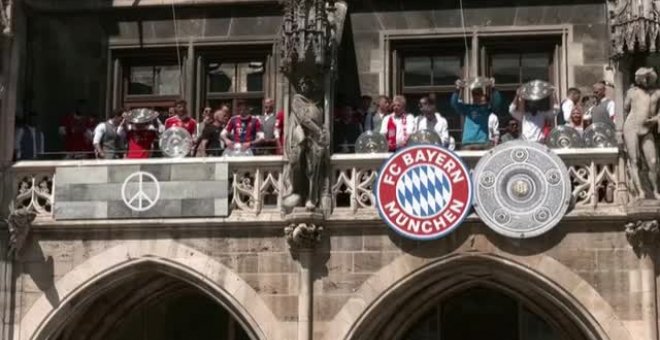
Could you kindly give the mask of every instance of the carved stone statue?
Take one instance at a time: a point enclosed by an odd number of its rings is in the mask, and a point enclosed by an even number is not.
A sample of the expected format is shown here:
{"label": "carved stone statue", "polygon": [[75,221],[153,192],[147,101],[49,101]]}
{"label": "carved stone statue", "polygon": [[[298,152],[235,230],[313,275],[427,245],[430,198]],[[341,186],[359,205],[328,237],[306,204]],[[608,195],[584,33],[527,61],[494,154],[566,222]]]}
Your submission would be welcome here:
{"label": "carved stone statue", "polygon": [[313,210],[317,205],[320,199],[320,186],[327,164],[329,140],[329,133],[324,126],[324,113],[315,100],[315,87],[314,80],[309,77],[302,77],[296,87],[298,93],[293,96],[291,110],[285,135],[285,149],[289,162],[285,177],[286,190],[284,194],[284,204],[288,209],[299,205],[304,198],[306,210]]}
{"label": "carved stone statue", "polygon": [[638,199],[646,199],[646,191],[640,175],[642,156],[648,167],[648,179],[653,194],[656,199],[660,199],[660,193],[658,193],[657,172],[657,153],[655,141],[655,135],[658,124],[658,101],[660,97],[660,91],[654,88],[657,78],[657,73],[651,68],[641,68],[635,72],[635,85],[627,92],[624,105],[624,111],[625,119],[623,127],[623,133],[626,150],[628,156],[629,166],[633,189],[636,193]]}
{"label": "carved stone statue", "polygon": [[11,211],[7,221],[9,234],[8,255],[11,258],[18,258],[21,250],[22,249],[29,234],[31,224],[36,217],[36,213],[26,208],[22,208]]}
{"label": "carved stone statue", "polygon": [[288,160],[284,173],[283,204],[284,208],[290,210],[303,204],[308,211],[314,211],[319,204],[323,191],[328,190],[325,171],[329,157],[329,122],[324,111],[325,103],[333,100],[327,96],[332,87],[328,77],[332,72],[336,57],[336,49],[341,37],[341,33],[346,12],[346,5],[332,0],[284,0],[284,16],[281,45],[282,71],[296,92],[291,98],[289,113],[286,120],[285,139],[285,154]]}
{"label": "carved stone statue", "polygon": [[12,36],[12,12],[13,0],[0,0],[0,23],[2,26],[2,33],[6,36]]}
{"label": "carved stone statue", "polygon": [[299,249],[310,249],[315,247],[320,242],[322,235],[323,227],[315,224],[307,223],[294,223],[285,228],[285,234],[287,241],[292,248]]}

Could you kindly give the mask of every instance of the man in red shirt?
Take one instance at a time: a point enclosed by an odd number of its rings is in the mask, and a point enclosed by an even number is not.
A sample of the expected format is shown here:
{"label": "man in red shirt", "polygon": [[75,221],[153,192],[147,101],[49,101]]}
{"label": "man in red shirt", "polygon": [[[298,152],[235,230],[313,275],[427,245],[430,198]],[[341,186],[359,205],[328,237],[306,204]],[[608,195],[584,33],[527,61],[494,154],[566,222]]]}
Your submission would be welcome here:
{"label": "man in red shirt", "polygon": [[221,137],[224,141],[227,148],[239,148],[243,151],[250,149],[255,145],[258,145],[264,138],[264,134],[260,120],[256,117],[252,116],[246,102],[244,101],[237,101],[237,107],[238,115],[232,117],[227,124],[226,128],[221,132]]}
{"label": "man in red shirt", "polygon": [[155,141],[158,136],[157,128],[147,122],[142,124],[133,124],[129,125],[125,124],[120,127],[120,134],[125,134],[127,140],[128,148],[126,155],[126,159],[140,159],[149,158]]}
{"label": "man in red shirt", "polygon": [[281,110],[276,113],[276,117],[274,130],[274,134],[276,141],[276,155],[283,155],[283,149],[284,127],[284,111]]}
{"label": "man in red shirt", "polygon": [[64,150],[66,154],[65,158],[90,158],[94,150],[92,144],[92,132],[94,128],[94,124],[93,120],[82,113],[81,109],[77,108],[73,113],[67,115],[60,121],[59,132],[63,139],[64,143]]}
{"label": "man in red shirt", "polygon": [[193,118],[188,115],[186,108],[186,100],[180,100],[176,102],[174,109],[175,115],[168,118],[165,122],[165,129],[168,129],[172,127],[181,127],[187,130],[193,138],[196,136],[197,122]]}

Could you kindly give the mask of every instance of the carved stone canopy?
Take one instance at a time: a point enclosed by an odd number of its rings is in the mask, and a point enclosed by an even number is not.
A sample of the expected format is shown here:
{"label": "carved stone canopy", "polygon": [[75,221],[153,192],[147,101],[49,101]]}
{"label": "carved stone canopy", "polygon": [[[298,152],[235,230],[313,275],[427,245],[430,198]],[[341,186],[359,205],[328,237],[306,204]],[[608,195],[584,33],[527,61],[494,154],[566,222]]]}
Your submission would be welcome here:
{"label": "carved stone canopy", "polygon": [[658,240],[658,236],[660,235],[660,223],[656,220],[649,220],[645,221],[637,221],[626,224],[625,229],[626,236],[635,251],[638,252],[647,250],[654,246]]}
{"label": "carved stone canopy", "polygon": [[286,219],[289,224],[284,230],[287,241],[292,250],[313,250],[320,242],[322,237],[323,229],[322,225],[323,221],[323,215],[320,213],[306,211],[297,207],[292,214],[288,215]]}
{"label": "carved stone canopy", "polygon": [[656,52],[657,48],[660,31],[660,1],[654,0],[607,0],[608,11],[611,30],[611,39],[613,50],[613,57],[620,57],[627,53],[644,52]]}

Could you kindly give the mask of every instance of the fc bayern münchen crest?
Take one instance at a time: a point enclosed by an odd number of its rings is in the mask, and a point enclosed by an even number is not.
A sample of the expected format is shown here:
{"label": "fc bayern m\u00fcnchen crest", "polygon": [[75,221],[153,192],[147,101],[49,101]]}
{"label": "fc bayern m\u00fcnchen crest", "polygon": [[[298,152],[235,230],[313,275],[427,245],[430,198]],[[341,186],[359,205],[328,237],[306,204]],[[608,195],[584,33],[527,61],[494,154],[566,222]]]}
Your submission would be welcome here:
{"label": "fc bayern m\u00fcnchen crest", "polygon": [[429,240],[439,238],[449,233],[460,225],[469,212],[471,204],[473,187],[469,171],[460,158],[452,152],[439,146],[431,145],[419,145],[404,149],[396,153],[382,166],[374,188],[378,209],[382,219],[394,230],[405,237],[418,240]]}
{"label": "fc bayern m\u00fcnchen crest", "polygon": [[541,235],[554,227],[567,212],[572,198],[570,178],[566,167],[562,160],[548,148],[538,143],[521,141],[503,143],[490,151],[480,159],[474,171],[475,191],[475,210],[484,223],[496,232],[505,236],[517,238],[529,238]]}

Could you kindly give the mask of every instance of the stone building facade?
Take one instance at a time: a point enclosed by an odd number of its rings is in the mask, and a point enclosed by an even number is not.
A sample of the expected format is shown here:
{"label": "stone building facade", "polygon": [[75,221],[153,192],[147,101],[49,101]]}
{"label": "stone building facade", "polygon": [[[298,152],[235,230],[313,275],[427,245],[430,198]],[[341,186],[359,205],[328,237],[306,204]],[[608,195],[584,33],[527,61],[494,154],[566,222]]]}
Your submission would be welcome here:
{"label": "stone building facade", "polygon": [[[273,97],[282,108],[290,93],[287,81],[279,72],[278,38],[282,20],[280,3],[266,0],[80,1],[13,0],[13,36],[4,38],[2,118],[2,207],[25,211],[24,223],[8,220],[13,232],[2,240],[2,339],[248,339],[412,339],[424,337],[458,339],[471,324],[451,316],[480,317],[468,308],[477,300],[511,317],[497,320],[509,326],[483,324],[521,339],[658,339],[656,251],[660,205],[655,201],[632,202],[629,197],[625,158],[618,148],[561,150],[557,152],[569,168],[575,205],[555,229],[539,238],[521,240],[506,238],[493,232],[473,213],[457,231],[437,241],[410,241],[390,231],[377,215],[372,190],[375,174],[387,155],[333,155],[330,160],[331,210],[304,222],[308,238],[298,238],[281,213],[283,157],[269,156],[247,158],[128,161],[28,161],[12,163],[13,117],[35,110],[51,151],[59,150],[56,127],[60,118],[84,100],[84,110],[101,117],[116,107],[165,107],[180,97],[187,99],[191,113],[203,106],[246,99],[257,105],[264,97]],[[467,1],[459,2],[389,1],[350,1],[338,61],[337,97],[355,101],[360,95],[403,94],[411,98],[430,92],[446,95],[456,77],[495,76],[505,96],[530,77],[546,78],[562,93],[573,86],[586,90],[602,78],[616,84],[616,97],[622,99],[634,61],[611,62],[609,1]],[[203,217],[124,216],[120,218],[60,218],[58,186],[66,187],[61,172],[86,166],[96,169],[80,177],[72,191],[92,202],[108,200],[124,178],[113,180],[114,169],[127,166],[148,167],[172,174],[170,163],[187,166],[177,181],[207,181],[209,165],[226,164],[228,181],[227,214],[211,213]],[[181,183],[178,210],[200,203]],[[475,165],[482,153],[459,153],[470,167]],[[233,79],[232,87],[215,78],[219,69]],[[89,186],[103,184],[108,191]],[[3,249],[16,249],[14,257]]]}

